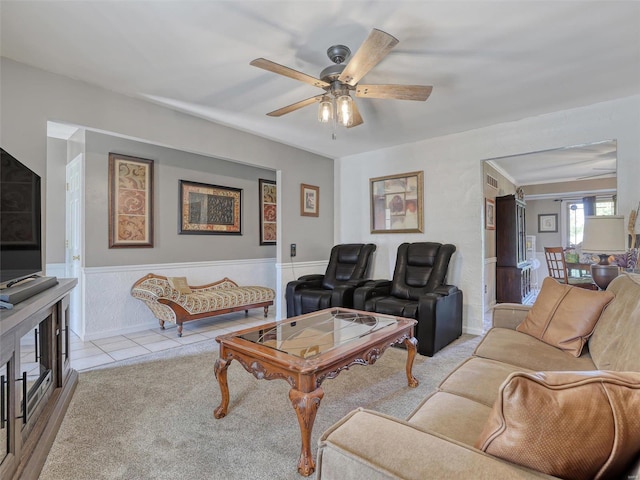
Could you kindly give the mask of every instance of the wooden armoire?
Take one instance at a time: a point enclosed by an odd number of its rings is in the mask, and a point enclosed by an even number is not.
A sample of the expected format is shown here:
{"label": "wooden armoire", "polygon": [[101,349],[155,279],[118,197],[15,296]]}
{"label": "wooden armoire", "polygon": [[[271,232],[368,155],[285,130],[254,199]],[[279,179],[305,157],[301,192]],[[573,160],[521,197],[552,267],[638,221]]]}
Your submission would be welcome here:
{"label": "wooden armoire", "polygon": [[501,303],[522,303],[531,292],[531,267],[526,258],[526,243],[525,202],[514,195],[507,195],[496,198],[496,255],[497,259],[496,270],[496,302]]}

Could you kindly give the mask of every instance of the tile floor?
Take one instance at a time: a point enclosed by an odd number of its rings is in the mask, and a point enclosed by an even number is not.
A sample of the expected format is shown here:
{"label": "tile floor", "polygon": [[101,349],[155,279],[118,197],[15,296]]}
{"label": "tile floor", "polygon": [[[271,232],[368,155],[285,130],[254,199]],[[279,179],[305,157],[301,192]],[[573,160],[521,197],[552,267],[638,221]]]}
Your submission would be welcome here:
{"label": "tile floor", "polygon": [[76,335],[72,333],[71,338],[71,367],[80,372],[125,359],[176,348],[202,341],[215,341],[216,336],[252,326],[275,321],[275,309],[270,309],[268,317],[264,318],[262,309],[256,309],[245,316],[244,312],[237,312],[184,323],[183,336],[178,338],[176,325],[165,323],[166,329],[162,330],[159,326],[148,330],[89,341],[83,341]]}

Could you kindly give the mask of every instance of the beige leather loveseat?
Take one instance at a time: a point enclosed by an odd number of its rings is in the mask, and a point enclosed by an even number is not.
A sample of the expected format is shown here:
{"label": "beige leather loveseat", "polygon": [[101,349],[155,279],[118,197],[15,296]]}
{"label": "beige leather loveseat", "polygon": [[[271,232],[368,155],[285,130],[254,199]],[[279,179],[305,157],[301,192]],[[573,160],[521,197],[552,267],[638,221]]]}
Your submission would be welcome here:
{"label": "beige leather loveseat", "polygon": [[[640,304],[640,275],[622,274],[609,285],[607,292],[615,296],[612,300],[604,298],[605,292],[592,292],[574,287],[545,284],[533,308],[514,304],[500,304],[494,308],[493,327],[482,340],[473,355],[456,368],[440,385],[437,391],[424,400],[405,421],[363,409],[354,411],[323,434],[318,445],[317,479],[470,479],[593,478],[640,479]],[[587,330],[586,334],[572,335],[562,323],[572,317]],[[599,295],[600,307],[592,305],[591,297],[567,295],[564,288]],[[596,316],[597,324],[589,326],[587,318]],[[546,323],[530,324],[545,315]],[[602,313],[602,305],[610,301]]]}

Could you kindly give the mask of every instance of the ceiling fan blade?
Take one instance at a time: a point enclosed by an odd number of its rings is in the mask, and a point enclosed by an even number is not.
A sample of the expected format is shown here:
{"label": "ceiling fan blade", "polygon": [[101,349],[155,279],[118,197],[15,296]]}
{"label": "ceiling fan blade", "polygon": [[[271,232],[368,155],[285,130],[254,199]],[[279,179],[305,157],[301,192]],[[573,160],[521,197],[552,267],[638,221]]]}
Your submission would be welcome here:
{"label": "ceiling fan blade", "polygon": [[387,33],[374,28],[365,41],[349,61],[345,68],[338,78],[338,81],[354,86],[377,64],[381,61],[398,42],[396,38]]}
{"label": "ceiling fan blade", "polygon": [[353,121],[351,125],[347,128],[352,128],[359,125],[363,124],[363,120],[361,115],[358,109],[355,101],[353,101],[352,104],[352,111]]}
{"label": "ceiling fan blade", "polygon": [[324,81],[298,71],[263,58],[259,58],[250,62],[250,65],[278,74],[321,88],[326,88],[330,87],[330,84]]}
{"label": "ceiling fan blade", "polygon": [[304,107],[320,101],[323,98],[324,94],[321,94],[295,103],[271,112],[267,113],[268,116],[277,117],[287,114]]}
{"label": "ceiling fan blade", "polygon": [[611,171],[609,172],[594,174],[585,176],[577,177],[577,180],[589,179],[592,178],[608,176],[612,176],[615,172],[616,171]]}
{"label": "ceiling fan blade", "polygon": [[430,96],[433,86],[407,85],[358,85],[356,88],[356,96],[364,98],[394,99],[424,101]]}

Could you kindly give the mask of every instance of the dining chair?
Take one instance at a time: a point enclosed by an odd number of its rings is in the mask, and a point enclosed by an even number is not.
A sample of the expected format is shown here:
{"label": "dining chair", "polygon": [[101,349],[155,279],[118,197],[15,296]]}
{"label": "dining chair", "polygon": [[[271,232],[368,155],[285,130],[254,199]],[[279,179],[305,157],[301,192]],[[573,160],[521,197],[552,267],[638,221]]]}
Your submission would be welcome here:
{"label": "dining chair", "polygon": [[597,290],[597,286],[594,284],[591,276],[587,276],[575,277],[569,276],[565,256],[564,249],[561,247],[544,247],[546,261],[549,273],[549,276],[555,279],[560,283],[567,284],[588,289]]}

